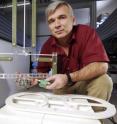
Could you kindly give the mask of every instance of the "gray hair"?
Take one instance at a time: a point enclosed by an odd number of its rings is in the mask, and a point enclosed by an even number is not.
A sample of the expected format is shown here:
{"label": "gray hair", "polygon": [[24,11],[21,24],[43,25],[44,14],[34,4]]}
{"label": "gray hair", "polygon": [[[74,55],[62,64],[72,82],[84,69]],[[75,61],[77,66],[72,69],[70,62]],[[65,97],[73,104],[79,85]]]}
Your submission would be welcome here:
{"label": "gray hair", "polygon": [[59,1],[55,1],[48,5],[48,7],[47,7],[45,12],[46,16],[46,20],[48,18],[49,14],[54,13],[52,12],[56,12],[54,11],[59,7],[63,5],[67,6],[69,9],[69,11],[72,17],[74,14],[73,15],[73,10],[71,6],[71,5],[64,1],[58,0]]}

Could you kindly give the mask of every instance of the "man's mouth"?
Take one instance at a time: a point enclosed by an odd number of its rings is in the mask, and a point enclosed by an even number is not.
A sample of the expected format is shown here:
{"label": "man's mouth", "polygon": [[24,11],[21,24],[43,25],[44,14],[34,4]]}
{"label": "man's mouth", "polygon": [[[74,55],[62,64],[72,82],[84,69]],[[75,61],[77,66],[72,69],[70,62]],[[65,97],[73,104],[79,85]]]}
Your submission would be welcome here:
{"label": "man's mouth", "polygon": [[62,30],[58,30],[60,31],[55,31],[56,34],[60,34],[64,31]]}

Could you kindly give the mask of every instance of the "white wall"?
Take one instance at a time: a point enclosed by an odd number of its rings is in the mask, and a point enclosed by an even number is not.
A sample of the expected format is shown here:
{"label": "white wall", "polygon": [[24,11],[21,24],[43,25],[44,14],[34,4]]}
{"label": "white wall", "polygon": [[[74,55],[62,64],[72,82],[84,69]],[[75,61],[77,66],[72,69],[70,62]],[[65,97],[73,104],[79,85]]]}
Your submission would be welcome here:
{"label": "white wall", "polygon": [[[29,65],[30,61],[29,60],[29,56],[18,56],[14,55],[13,57],[13,61],[0,61],[0,73],[9,73],[24,72],[28,72],[29,74]],[[12,94],[21,90],[20,87],[16,87],[16,85],[15,80],[11,79],[0,79],[0,105],[1,107],[4,103],[4,101],[8,95],[9,96],[11,94]],[[10,53],[15,51],[15,53],[17,49],[17,51],[21,51],[21,47],[18,46],[15,48],[12,47],[11,43],[5,41],[1,39],[0,40],[0,53],[10,52]]]}
{"label": "white wall", "polygon": [[42,35],[46,35],[50,34],[50,32],[48,28],[47,21],[46,23],[45,13],[43,12],[41,13],[39,13],[37,17],[37,18],[38,23],[37,21],[38,25],[37,30],[38,28],[37,33],[37,34]]}
{"label": "white wall", "polygon": [[76,18],[76,23],[79,24],[86,24],[90,25],[90,9],[88,8],[83,8],[79,9],[74,9],[74,14]]}

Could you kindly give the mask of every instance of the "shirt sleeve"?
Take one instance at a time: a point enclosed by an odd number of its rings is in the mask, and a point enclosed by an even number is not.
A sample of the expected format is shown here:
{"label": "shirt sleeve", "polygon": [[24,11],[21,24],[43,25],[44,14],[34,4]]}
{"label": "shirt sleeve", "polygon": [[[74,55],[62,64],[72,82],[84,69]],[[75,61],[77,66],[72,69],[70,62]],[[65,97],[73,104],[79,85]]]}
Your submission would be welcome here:
{"label": "shirt sleeve", "polygon": [[108,62],[109,60],[104,47],[102,43],[102,42],[94,29],[89,28],[87,31],[85,38],[85,40],[83,42],[83,46],[84,50],[83,50],[81,59],[82,63],[82,66],[84,66],[90,63],[95,62]]}

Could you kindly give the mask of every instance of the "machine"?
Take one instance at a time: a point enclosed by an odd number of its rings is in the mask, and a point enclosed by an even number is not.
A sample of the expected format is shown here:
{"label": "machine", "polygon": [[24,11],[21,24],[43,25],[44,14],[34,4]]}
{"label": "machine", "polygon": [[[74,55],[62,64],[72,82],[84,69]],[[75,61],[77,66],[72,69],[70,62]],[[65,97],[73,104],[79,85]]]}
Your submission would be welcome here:
{"label": "machine", "polygon": [[[2,108],[0,110],[0,123],[3,124],[51,124],[97,124],[101,124],[99,120],[99,119],[103,119],[113,117],[116,112],[115,106],[103,100],[96,98],[87,96],[79,95],[74,95],[70,94],[64,95],[55,95],[51,93],[43,92],[23,92],[21,93],[17,93],[13,95],[12,95],[6,99],[6,105]],[[97,106],[98,107],[104,107],[103,111],[98,112],[94,112],[92,108]]]}

